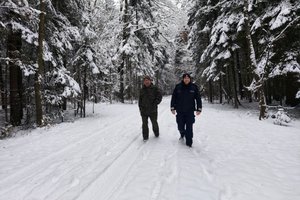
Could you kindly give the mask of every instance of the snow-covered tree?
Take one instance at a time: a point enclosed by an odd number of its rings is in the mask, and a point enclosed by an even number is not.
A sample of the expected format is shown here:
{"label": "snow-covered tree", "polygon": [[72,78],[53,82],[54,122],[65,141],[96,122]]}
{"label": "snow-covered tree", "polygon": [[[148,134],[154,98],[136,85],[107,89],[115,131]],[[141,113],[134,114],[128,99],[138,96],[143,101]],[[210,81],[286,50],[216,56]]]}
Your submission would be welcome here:
{"label": "snow-covered tree", "polygon": [[[1,31],[6,39],[6,44],[2,44],[4,50],[6,50],[6,53],[2,52],[1,54],[2,58],[1,61],[4,61],[7,66],[7,71],[6,69],[4,74],[9,74],[9,77],[6,75],[6,85],[9,81],[9,89],[10,93],[6,92],[7,96],[6,95],[5,99],[10,99],[10,123],[13,125],[20,125],[23,115],[23,88],[22,84],[23,78],[23,71],[25,75],[29,68],[30,69],[34,67],[30,64],[29,59],[25,59],[26,57],[26,52],[24,52],[26,45],[25,43],[33,44],[37,36],[36,32],[34,31],[34,27],[37,23],[36,17],[38,16],[39,11],[34,9],[29,6],[27,1],[8,1],[0,3],[1,27]],[[8,92],[8,86],[7,89]]]}
{"label": "snow-covered tree", "polygon": [[[271,96],[271,90],[266,88],[274,84],[274,76],[285,76],[290,77],[291,72],[295,77],[299,77],[299,38],[295,35],[299,33],[299,17],[297,14],[299,11],[299,2],[295,1],[284,1],[280,0],[269,3],[262,1],[239,1],[235,0],[225,1],[205,1],[199,0],[193,1],[194,5],[190,11],[189,25],[191,29],[189,41],[198,74],[204,76],[204,81],[208,82],[209,92],[214,90],[214,85],[218,85],[221,99],[223,91],[227,97],[233,96],[236,101],[238,97],[236,92],[239,91],[241,99],[244,96],[243,91],[247,88],[253,93],[260,93],[260,96],[266,96],[262,93],[268,92],[267,96]],[[287,78],[286,81],[298,83],[296,78]],[[293,100],[297,90],[293,89],[293,96]],[[209,95],[212,102],[213,92]],[[288,99],[288,92],[285,94]],[[267,103],[261,103],[262,106]],[[289,41],[288,46],[286,41]]]}
{"label": "snow-covered tree", "polygon": [[138,83],[141,76],[147,74],[153,77],[158,73],[161,68],[163,68],[167,61],[166,47],[161,43],[162,39],[157,20],[157,9],[151,1],[143,0],[138,1],[134,0],[129,1],[123,0],[121,5],[122,27],[123,25],[122,34],[122,38],[119,50],[120,68],[119,66],[120,80],[120,93],[119,93],[121,101],[124,101],[124,97],[128,98],[137,97],[137,93],[132,91],[140,85]]}
{"label": "snow-covered tree", "polygon": [[[233,89],[234,95],[235,105],[237,108],[237,96],[236,81],[231,81],[230,79],[236,80],[236,66],[239,66],[238,59],[235,59],[235,55],[238,49],[240,48],[237,43],[238,36],[237,31],[241,16],[242,4],[238,1],[194,1],[194,6],[190,11],[189,27],[191,27],[190,38],[190,47],[194,53],[193,57],[196,63],[196,73],[200,79],[201,75],[207,79],[205,81],[209,83],[210,99],[211,103],[213,101],[212,92],[212,82],[219,82],[220,102],[222,101],[222,96],[223,90],[230,99],[232,95],[228,95]],[[226,88],[222,87],[225,83]],[[226,79],[222,76],[226,75]]]}
{"label": "snow-covered tree", "polygon": [[[7,1],[2,3],[1,4],[1,29],[6,38],[11,35],[9,31],[11,30],[13,34],[16,33],[20,33],[20,38],[22,45],[19,50],[19,55],[17,59],[10,59],[9,57],[4,59],[20,68],[21,72],[20,76],[13,75],[10,79],[26,86],[17,90],[20,94],[25,95],[23,104],[19,103],[15,105],[25,105],[26,111],[26,115],[34,115],[32,111],[34,107],[32,106],[34,99],[32,94],[34,93],[33,87],[34,83],[31,78],[37,73],[37,63],[38,32],[39,14],[40,16],[39,6],[36,2],[24,1]],[[62,56],[57,52],[65,53],[64,48],[70,44],[71,37],[67,40],[62,40],[65,38],[59,38],[59,35],[77,35],[71,32],[72,27],[68,27],[68,32],[60,30],[56,32],[56,30],[64,26],[63,24],[68,24],[67,20],[57,13],[50,1],[46,1],[45,4],[45,11],[46,15],[45,20],[45,39],[43,42],[42,54],[39,59],[46,63],[41,72],[43,76],[39,78],[40,82],[40,88],[42,92],[43,102],[58,106],[62,103],[62,97],[65,93],[58,90],[59,87],[63,88],[62,91],[72,89],[72,92],[67,94],[77,94],[81,91],[74,84],[72,77],[68,76],[68,71],[64,69]],[[55,79],[54,75],[58,75],[61,79]],[[51,84],[56,85],[51,88]],[[13,110],[16,106],[11,106]],[[23,75],[25,78],[21,78]],[[20,120],[17,124],[20,124]]]}

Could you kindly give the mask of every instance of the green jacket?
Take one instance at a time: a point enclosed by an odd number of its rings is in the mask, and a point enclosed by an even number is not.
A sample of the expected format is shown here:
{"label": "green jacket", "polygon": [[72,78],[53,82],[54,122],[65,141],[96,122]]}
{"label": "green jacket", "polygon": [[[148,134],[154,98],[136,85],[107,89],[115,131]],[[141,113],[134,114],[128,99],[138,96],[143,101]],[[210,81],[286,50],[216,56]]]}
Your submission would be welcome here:
{"label": "green jacket", "polygon": [[138,104],[141,115],[149,115],[152,113],[156,113],[157,111],[157,105],[161,102],[162,98],[162,95],[160,91],[157,87],[152,84],[148,87],[147,88],[144,84],[140,91]]}

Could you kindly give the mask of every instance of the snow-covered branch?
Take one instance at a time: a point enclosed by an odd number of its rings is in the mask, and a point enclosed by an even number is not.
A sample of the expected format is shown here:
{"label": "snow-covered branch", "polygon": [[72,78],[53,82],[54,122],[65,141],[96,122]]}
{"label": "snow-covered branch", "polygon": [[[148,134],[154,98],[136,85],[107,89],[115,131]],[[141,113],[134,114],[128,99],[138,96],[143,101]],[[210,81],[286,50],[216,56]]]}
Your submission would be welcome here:
{"label": "snow-covered branch", "polygon": [[0,56],[0,61],[4,61],[13,62],[20,61],[20,59],[12,59],[8,57],[6,58],[1,58]]}
{"label": "snow-covered branch", "polygon": [[300,99],[300,90],[299,90],[296,95],[296,98],[299,99]]}
{"label": "snow-covered branch", "polygon": [[293,25],[293,23],[294,23],[298,20],[300,19],[300,16],[298,16],[292,21],[279,33],[271,42],[272,43],[278,40],[289,27]]}
{"label": "snow-covered branch", "polygon": [[26,6],[24,7],[25,6],[20,7],[6,6],[0,6],[0,10],[1,8],[12,9],[17,9],[22,10],[27,9],[33,12],[34,12],[39,15],[39,14],[42,12],[38,10],[31,7]]}
{"label": "snow-covered branch", "polygon": [[[140,30],[145,30],[149,29],[158,28],[158,26],[156,25],[148,27],[143,27],[133,30],[133,32],[142,31]],[[138,27],[138,25],[131,25],[128,27]]]}

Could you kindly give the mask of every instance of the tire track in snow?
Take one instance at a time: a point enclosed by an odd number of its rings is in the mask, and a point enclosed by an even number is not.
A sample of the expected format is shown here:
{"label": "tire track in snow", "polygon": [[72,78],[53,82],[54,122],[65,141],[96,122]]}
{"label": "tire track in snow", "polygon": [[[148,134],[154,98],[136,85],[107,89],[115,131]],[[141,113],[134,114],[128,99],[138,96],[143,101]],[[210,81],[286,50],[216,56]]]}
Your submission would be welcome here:
{"label": "tire track in snow", "polygon": [[[142,142],[138,142],[139,139],[142,140],[142,132],[137,136],[134,141],[131,142],[125,150],[121,153],[100,173],[96,177],[89,185],[82,190],[80,195],[74,199],[78,200],[82,200],[89,199],[89,200],[96,199],[106,200],[111,199],[127,184],[128,175],[136,165],[144,160],[147,160],[147,157],[152,153],[147,148],[153,148],[157,142],[152,143],[153,140],[159,140],[159,138],[153,138],[151,137],[152,133],[151,126],[149,123],[149,131],[150,141],[147,141],[144,145]],[[163,118],[163,117],[167,112],[167,107],[159,112],[159,118]],[[115,172],[118,171],[119,173],[117,179]],[[108,185],[104,180],[109,180],[110,182]],[[140,144],[137,146],[135,145]]]}
{"label": "tire track in snow", "polygon": [[[209,142],[209,135],[202,135],[202,139],[199,139],[200,135],[198,138],[195,138],[199,146],[194,146],[192,149],[193,154],[199,159],[199,165],[201,168],[201,172],[203,176],[210,185],[215,188],[215,192],[217,195],[216,199],[221,200],[229,200],[233,198],[232,189],[229,185],[225,185],[221,182],[219,177],[216,174],[214,170],[216,164],[214,160],[208,154],[209,151],[207,146]],[[226,156],[231,157],[231,154]]]}
{"label": "tire track in snow", "polygon": [[[151,200],[168,199],[176,200],[189,199],[198,199],[201,195],[204,199],[227,200],[232,198],[231,188],[221,184],[213,170],[214,169],[213,162],[206,153],[207,147],[208,136],[204,136],[204,140],[199,140],[200,135],[194,130],[195,134],[194,139],[194,144],[192,148],[186,147],[185,142],[178,141],[179,135],[177,129],[177,125],[174,118],[174,127],[167,126],[174,134],[169,134],[172,138],[176,133],[176,139],[172,139],[173,151],[174,155],[170,156],[171,157],[166,156],[166,161],[160,169],[159,173],[162,178],[158,179],[151,193]],[[189,168],[196,168],[193,166],[199,166],[197,171],[190,171]],[[170,180],[176,180],[172,184],[168,184]],[[186,189],[191,192],[185,193]],[[171,150],[171,145],[167,148]],[[191,193],[191,197],[187,195]]]}
{"label": "tire track in snow", "polygon": [[[152,190],[151,189],[151,194],[150,199],[153,200],[158,200],[163,199],[162,194],[164,193],[163,191],[166,184],[167,183],[172,183],[177,178],[178,174],[178,167],[177,163],[178,163],[177,157],[178,149],[173,143],[171,138],[173,137],[173,134],[175,127],[171,126],[169,122],[173,123],[173,122],[169,120],[165,120],[160,123],[163,127],[165,126],[170,128],[166,131],[166,136],[168,136],[169,137],[167,142],[165,142],[165,153],[163,154],[159,153],[162,155],[160,159],[160,167],[158,173],[157,180],[155,180],[154,186]],[[169,112],[164,115],[169,114],[171,118],[172,117],[173,117],[169,109],[165,109]]]}
{"label": "tire track in snow", "polygon": [[[32,163],[14,174],[10,175],[4,179],[3,178],[0,182],[0,188],[5,188],[1,186],[8,185],[11,185],[11,187],[7,187],[7,186],[5,190],[0,191],[0,196],[12,190],[13,190],[21,184],[9,184],[14,180],[18,180],[19,183],[28,181],[30,182],[31,181],[33,177],[35,177],[37,173],[44,174],[43,170],[46,170],[41,167],[46,166],[51,166],[52,163],[55,158],[59,158],[61,154],[62,155],[69,155],[68,152],[72,152],[72,150],[76,149],[81,150],[79,149],[78,148],[78,143],[74,143],[72,144],[67,146],[53,153],[42,159]],[[95,139],[95,137],[99,136],[99,130],[98,130],[94,133],[89,135],[85,138],[79,141],[82,147],[84,144],[89,143]],[[127,118],[123,118],[119,120],[112,126],[117,127],[119,126],[117,125],[122,125],[126,121],[131,121],[136,116],[132,115],[131,117]],[[112,129],[112,127],[110,126],[106,126],[100,131],[104,131]]]}
{"label": "tire track in snow", "polygon": [[[109,198],[106,198],[106,200],[111,200],[130,199],[134,198],[139,199],[149,199],[153,200],[164,199],[161,198],[165,184],[172,184],[174,180],[176,181],[177,174],[178,174],[176,154],[177,153],[176,146],[174,146],[172,140],[169,139],[174,133],[173,128],[175,127],[169,125],[170,121],[168,118],[167,114],[172,116],[169,110],[165,105],[165,109],[159,112],[159,124],[162,129],[160,129],[161,134],[160,138],[150,139],[147,143],[143,149],[142,153],[136,161],[134,165],[128,173],[124,179],[124,181]],[[139,189],[142,196],[129,196],[134,193],[129,190],[135,187],[133,185],[143,185],[143,187]],[[142,181],[149,176],[148,181]],[[150,164],[152,167],[148,168]]]}
{"label": "tire track in snow", "polygon": [[173,164],[177,162],[176,157],[177,151],[173,151],[171,152],[167,152],[164,156],[164,160],[160,163],[161,167],[158,173],[159,175],[159,179],[157,180],[151,193],[151,200],[158,200],[162,199],[161,196],[163,193],[163,189],[165,184],[167,183],[171,183],[172,181],[176,179],[178,171],[176,163],[175,165]]}
{"label": "tire track in snow", "polygon": [[[128,144],[126,148],[122,151],[99,173],[96,176],[85,188],[83,188],[79,195],[75,198],[76,200],[95,199],[99,199],[101,196],[101,200],[110,198],[113,194],[121,185],[128,172],[136,162],[136,160],[142,152],[141,150],[147,145],[141,140],[141,136],[142,135],[138,134],[131,143]],[[119,172],[117,179],[115,172]],[[108,184],[105,182],[107,181],[111,182]],[[137,141],[140,140],[140,142]],[[130,158],[130,160],[127,159]]]}

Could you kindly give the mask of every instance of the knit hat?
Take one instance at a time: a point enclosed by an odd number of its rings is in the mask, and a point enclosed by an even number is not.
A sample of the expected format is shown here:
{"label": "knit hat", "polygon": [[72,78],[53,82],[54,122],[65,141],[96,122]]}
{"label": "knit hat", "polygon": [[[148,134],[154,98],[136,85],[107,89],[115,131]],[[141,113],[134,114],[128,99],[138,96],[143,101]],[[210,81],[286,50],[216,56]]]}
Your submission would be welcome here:
{"label": "knit hat", "polygon": [[144,81],[146,79],[151,81],[152,80],[150,76],[146,75],[145,75],[143,79]]}
{"label": "knit hat", "polygon": [[182,77],[183,80],[185,77],[189,77],[191,80],[191,75],[188,73],[184,73]]}

